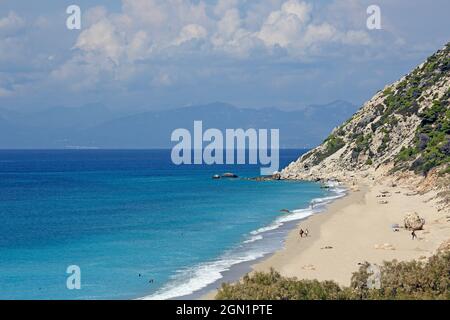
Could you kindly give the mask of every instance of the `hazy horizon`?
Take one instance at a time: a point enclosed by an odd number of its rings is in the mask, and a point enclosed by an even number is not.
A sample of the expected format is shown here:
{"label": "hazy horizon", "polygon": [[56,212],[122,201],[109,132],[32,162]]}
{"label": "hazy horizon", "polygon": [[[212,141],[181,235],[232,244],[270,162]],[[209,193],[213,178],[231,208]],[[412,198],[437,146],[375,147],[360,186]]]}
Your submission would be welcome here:
{"label": "hazy horizon", "polygon": [[99,104],[79,108],[55,107],[28,113],[10,112],[0,109],[0,149],[20,149],[24,148],[43,149],[76,149],[97,148],[128,149],[168,148],[173,145],[170,138],[173,130],[180,128],[192,128],[194,121],[202,120],[206,127],[222,130],[229,128],[279,128],[281,133],[280,146],[284,148],[309,148],[321,142],[330,131],[353,114],[359,107],[344,101],[335,101],[328,104],[305,107],[297,110],[282,110],[275,108],[258,109],[240,108],[229,104],[219,103],[153,111],[143,110],[111,110],[106,106]]}

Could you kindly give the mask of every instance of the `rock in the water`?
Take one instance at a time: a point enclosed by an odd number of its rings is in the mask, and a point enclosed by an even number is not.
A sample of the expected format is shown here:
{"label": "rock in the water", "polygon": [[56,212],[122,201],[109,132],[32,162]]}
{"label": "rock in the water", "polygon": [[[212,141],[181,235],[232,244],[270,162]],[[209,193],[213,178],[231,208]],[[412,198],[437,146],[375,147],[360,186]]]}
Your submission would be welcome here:
{"label": "rock in the water", "polygon": [[260,181],[258,182],[263,181],[272,181],[274,180],[272,176],[257,176],[259,177],[243,178],[243,180]]}
{"label": "rock in the water", "polygon": [[224,178],[238,178],[238,176],[236,174],[232,173],[225,173],[221,176]]}
{"label": "rock in the water", "polygon": [[406,215],[404,219],[404,227],[408,230],[422,230],[423,227],[425,223],[425,220],[419,216],[416,212],[411,212]]}
{"label": "rock in the water", "polygon": [[272,176],[272,179],[275,180],[280,180],[281,178],[281,173],[277,172],[274,172]]}

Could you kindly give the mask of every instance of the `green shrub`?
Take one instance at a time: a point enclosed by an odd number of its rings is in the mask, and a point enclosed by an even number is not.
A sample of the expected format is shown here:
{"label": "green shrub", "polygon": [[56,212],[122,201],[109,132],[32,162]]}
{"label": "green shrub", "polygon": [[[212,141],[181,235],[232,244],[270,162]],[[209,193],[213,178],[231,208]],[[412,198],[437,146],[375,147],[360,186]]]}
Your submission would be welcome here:
{"label": "green shrub", "polygon": [[331,135],[323,142],[326,143],[325,150],[321,152],[316,152],[315,157],[313,164],[316,165],[323,161],[325,159],[333,154],[346,145],[343,139],[334,135]]}
{"label": "green shrub", "polygon": [[340,300],[401,299],[450,299],[450,252],[433,256],[425,263],[416,261],[406,262],[384,262],[380,269],[380,287],[376,289],[368,287],[369,278],[372,274],[369,270],[370,263],[366,263],[360,266],[359,270],[353,273],[350,287],[341,287],[333,281],[301,280],[283,277],[271,268],[269,273],[256,272],[251,275],[246,275],[241,282],[234,284],[222,284],[215,298],[219,300]]}
{"label": "green shrub", "polygon": [[450,90],[439,100],[433,101],[433,105],[420,114],[421,122],[416,133],[416,145],[420,152],[420,156],[419,161],[412,164],[411,169],[417,172],[426,174],[433,168],[450,162],[450,156],[447,151],[450,138],[450,112],[449,108],[450,94]]}
{"label": "green shrub", "polygon": [[384,96],[387,96],[393,93],[392,87],[389,87],[383,91]]}
{"label": "green shrub", "polygon": [[437,255],[432,257],[425,263],[415,261],[407,262],[400,262],[396,261],[386,262],[381,266],[381,287],[378,289],[369,289],[366,284],[370,274],[367,270],[368,264],[362,265],[359,270],[352,275],[351,287],[361,299],[450,299],[450,253],[445,254]]}
{"label": "green shrub", "polygon": [[364,152],[368,150],[370,146],[370,144],[372,140],[372,136],[369,134],[367,135],[359,135],[356,140],[356,144],[355,151],[359,152]]}
{"label": "green shrub", "polygon": [[400,161],[405,161],[409,160],[414,157],[417,153],[417,151],[416,149],[412,147],[408,147],[408,148],[403,147],[397,156],[397,159]]}
{"label": "green shrub", "polygon": [[450,163],[450,90],[448,90],[440,100],[435,100],[430,108],[428,108],[417,115],[421,118],[421,122],[416,131],[415,143],[415,147],[404,149],[398,154],[397,159],[400,162],[404,162],[414,160],[411,164],[409,168],[417,173],[426,174],[432,169],[439,166]]}
{"label": "green shrub", "polygon": [[255,272],[252,276],[246,275],[241,282],[234,284],[223,284],[216,297],[219,300],[311,300],[329,300],[346,299],[347,295],[346,290],[341,289],[339,285],[332,281],[326,281],[320,282],[316,280],[305,280],[299,281],[294,278],[287,278],[283,277],[272,269],[269,273]]}
{"label": "green shrub", "polygon": [[445,175],[450,174],[450,166],[447,166],[447,167],[440,171],[439,174],[440,176],[444,176]]}

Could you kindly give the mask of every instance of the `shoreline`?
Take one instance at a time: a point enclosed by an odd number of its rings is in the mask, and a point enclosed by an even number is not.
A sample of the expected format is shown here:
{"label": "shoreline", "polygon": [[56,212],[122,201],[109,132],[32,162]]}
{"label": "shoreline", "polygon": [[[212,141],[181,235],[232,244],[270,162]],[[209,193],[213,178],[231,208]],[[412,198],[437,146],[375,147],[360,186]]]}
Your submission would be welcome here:
{"label": "shoreline", "polygon": [[[350,190],[342,184],[329,187],[329,195],[316,202],[319,199],[312,199],[310,202],[317,206],[311,214],[303,218],[293,220],[285,222],[282,228],[285,229],[285,234],[282,238],[280,248],[267,254],[260,258],[242,263],[242,266],[236,265],[236,270],[230,270],[223,274],[223,278],[213,283],[194,294],[179,298],[192,298],[196,300],[213,300],[216,293],[222,283],[226,282],[230,282],[232,283],[240,280],[246,274],[255,271],[255,267],[270,259],[279,252],[283,251],[286,245],[287,239],[293,234],[298,235],[299,227],[307,221],[321,217],[326,218],[328,214],[329,207],[338,202],[348,198]],[[307,210],[307,208],[293,210],[291,214],[300,210]],[[307,238],[309,239],[315,237],[311,235]],[[316,210],[318,206],[320,209]]]}
{"label": "shoreline", "polygon": [[[251,271],[269,271],[272,267],[283,276],[301,279],[333,280],[342,286],[349,286],[353,272],[357,271],[359,267],[358,263],[368,262],[378,264],[395,259],[401,261],[416,260],[424,260],[435,253],[437,248],[450,237],[450,220],[446,218],[448,211],[439,212],[435,202],[436,193],[432,191],[425,194],[414,194],[408,186],[393,186],[387,183],[365,182],[347,189],[347,195],[328,204],[325,210],[297,222],[295,228],[289,232],[281,249],[252,264]],[[403,219],[407,212],[416,212],[427,221],[423,230],[417,232],[418,239],[412,241],[410,232],[402,228],[397,233],[392,230],[392,224],[403,225]],[[298,228],[309,229],[309,238],[299,238]],[[213,290],[199,298],[207,300],[213,299],[217,291]]]}
{"label": "shoreline", "polygon": [[[290,211],[286,214],[281,215],[268,224],[254,230],[248,234],[249,239],[240,243],[239,245],[223,253],[219,258],[209,261],[197,266],[196,269],[205,271],[210,266],[216,269],[210,278],[210,282],[201,287],[196,288],[190,287],[192,291],[178,296],[176,293],[181,292],[180,287],[170,284],[153,294],[142,297],[136,299],[168,299],[177,300],[181,299],[190,300],[202,299],[202,297],[216,291],[219,286],[224,282],[235,282],[242,278],[242,276],[252,271],[253,265],[264,260],[283,248],[284,243],[286,238],[292,230],[294,230],[299,222],[325,211],[329,204],[346,195],[348,190],[341,185],[331,182],[324,183],[328,188],[328,191],[319,196],[314,198],[309,198],[307,205]],[[192,277],[189,281],[193,284],[198,277]]]}
{"label": "shoreline", "polygon": [[[362,187],[360,191],[352,191],[348,190],[345,197],[337,199],[330,204],[324,211],[309,217],[303,221],[301,221],[297,224],[295,229],[290,232],[285,240],[285,243],[282,249],[276,252],[266,259],[252,266],[252,271],[269,271],[271,267],[283,275],[287,276],[293,272],[288,271],[284,272],[284,268],[289,268],[288,259],[293,258],[294,254],[301,253],[310,248],[315,244],[321,241],[320,232],[322,225],[326,223],[340,210],[350,205],[364,201],[364,197],[367,192],[366,187]],[[310,270],[316,268],[314,265],[302,264],[303,262],[299,259],[298,267],[300,267],[306,276],[292,275],[299,278],[308,278],[307,274],[315,270]],[[310,230],[307,238],[300,238],[298,231],[301,228]],[[320,248],[333,246],[322,241],[325,245]],[[331,249],[320,249],[323,250],[333,250]],[[326,281],[331,279],[322,279]]]}
{"label": "shoreline", "polygon": [[[252,270],[261,271],[267,271],[272,267],[283,275],[303,279],[332,280],[343,286],[350,286],[351,274],[359,269],[358,263],[366,262],[380,264],[384,261],[396,260],[403,261],[416,259],[424,260],[435,253],[438,247],[449,238],[450,224],[444,212],[438,212],[434,202],[435,192],[424,194],[412,194],[409,188],[403,186],[393,187],[386,183],[373,185],[361,185],[358,191],[350,191],[348,196],[333,203],[327,208],[326,214],[312,216],[300,225],[304,228],[309,228],[311,235],[308,239],[300,239],[294,231],[290,233],[283,248],[268,259],[254,266]],[[416,231],[418,239],[412,240],[410,231],[400,228],[399,232],[395,232],[391,229],[393,224],[403,225],[403,219],[407,212],[416,212],[427,221],[422,231]],[[382,192],[388,192],[384,198]]]}

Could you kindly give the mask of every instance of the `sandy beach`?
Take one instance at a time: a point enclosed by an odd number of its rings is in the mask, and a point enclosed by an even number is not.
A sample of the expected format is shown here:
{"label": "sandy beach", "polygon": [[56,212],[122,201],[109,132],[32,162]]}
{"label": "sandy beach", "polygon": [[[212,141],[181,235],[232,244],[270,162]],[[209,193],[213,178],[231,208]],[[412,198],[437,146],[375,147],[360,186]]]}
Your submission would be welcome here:
{"label": "sandy beach", "polygon": [[[269,271],[272,267],[284,276],[303,279],[333,280],[342,285],[349,286],[351,279],[352,273],[358,269],[358,264],[366,261],[377,264],[394,259],[400,260],[424,259],[432,255],[441,244],[450,238],[450,218],[448,211],[438,212],[435,203],[433,191],[423,195],[412,192],[409,188],[401,187],[393,187],[387,184],[361,185],[352,189],[346,197],[336,200],[323,212],[312,216],[300,222],[295,230],[291,231],[287,238],[283,249],[275,253],[261,262],[253,266],[253,270],[260,271]],[[425,219],[426,223],[422,231],[416,231],[417,239],[412,240],[411,232],[401,228],[395,233],[391,225],[398,224],[403,227],[403,220],[407,212],[416,212]],[[309,236],[301,238],[298,232],[300,228],[309,229]],[[212,299],[216,292],[211,292],[202,298],[206,299]]]}
{"label": "sandy beach", "polygon": [[[333,280],[342,285],[349,285],[352,273],[358,269],[358,263],[366,261],[373,263],[381,263],[385,260],[400,260],[423,259],[433,254],[442,242],[450,238],[450,223],[447,218],[448,212],[438,212],[431,198],[435,194],[411,195],[411,191],[405,188],[377,185],[372,187],[361,186],[358,191],[351,191],[347,197],[338,200],[329,206],[325,212],[311,217],[303,222],[289,234],[284,249],[276,253],[266,260],[254,266],[254,270],[267,271],[272,267],[285,276],[303,279]],[[418,239],[412,240],[411,233],[402,228],[398,232],[394,232],[391,226],[397,223],[402,226],[405,213],[415,211],[426,220],[424,230],[416,232]],[[311,235],[307,238],[299,238],[298,228],[309,229]],[[381,197],[381,191],[389,190],[385,197]]]}

